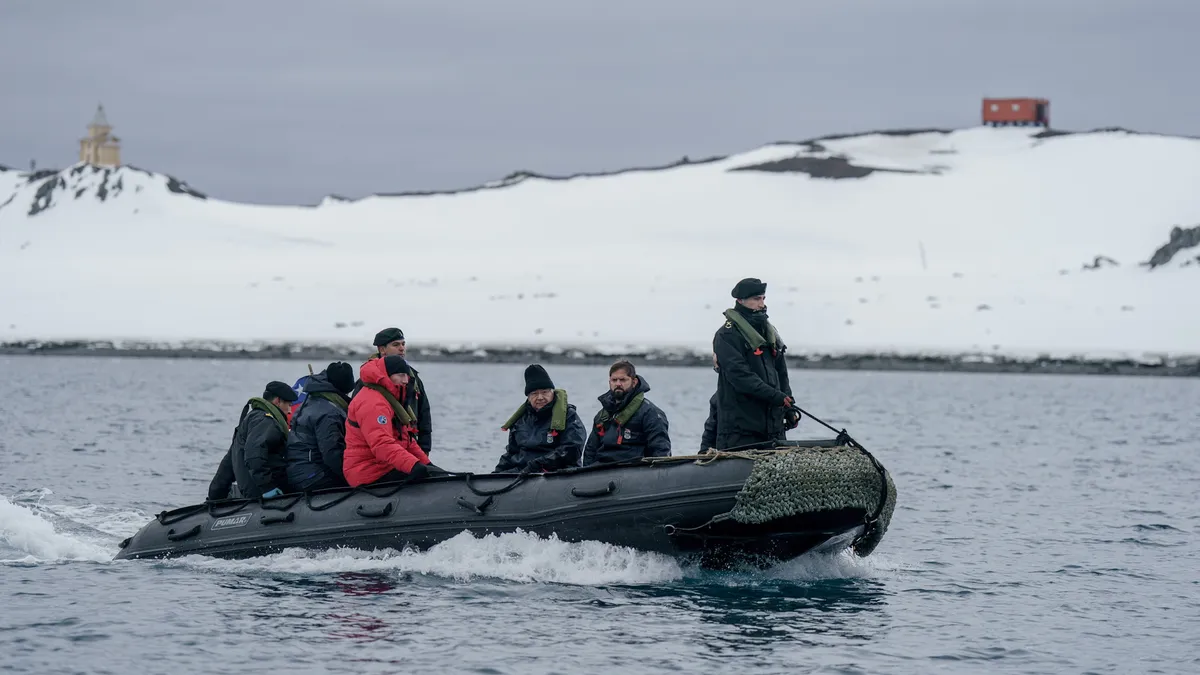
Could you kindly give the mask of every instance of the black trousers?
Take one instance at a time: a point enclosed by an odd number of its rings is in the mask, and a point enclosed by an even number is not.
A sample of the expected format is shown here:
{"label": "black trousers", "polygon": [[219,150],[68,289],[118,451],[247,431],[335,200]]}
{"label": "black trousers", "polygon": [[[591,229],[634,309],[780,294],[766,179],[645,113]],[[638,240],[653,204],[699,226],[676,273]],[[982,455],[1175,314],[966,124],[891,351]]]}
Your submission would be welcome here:
{"label": "black trousers", "polygon": [[742,446],[758,443],[763,443],[765,447],[770,447],[765,445],[768,441],[774,441],[785,440],[785,433],[780,433],[776,435],[772,436],[766,434],[740,433],[719,438],[717,445],[718,450],[723,450],[739,448],[743,450]]}
{"label": "black trousers", "polygon": [[347,487],[347,483],[334,476],[327,475],[327,474],[309,484],[296,487],[301,491],[307,492],[330,488]]}

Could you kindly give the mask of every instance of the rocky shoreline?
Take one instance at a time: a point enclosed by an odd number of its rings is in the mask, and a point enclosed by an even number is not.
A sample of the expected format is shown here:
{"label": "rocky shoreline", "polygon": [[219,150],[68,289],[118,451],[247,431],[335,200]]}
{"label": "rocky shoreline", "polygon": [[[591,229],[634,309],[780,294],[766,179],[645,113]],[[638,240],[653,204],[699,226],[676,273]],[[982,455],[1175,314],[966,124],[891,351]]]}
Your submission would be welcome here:
{"label": "rocky shoreline", "polygon": [[[1041,374],[1200,377],[1200,356],[1149,361],[1040,357],[1025,359],[993,355],[925,356],[880,354],[804,355],[789,356],[789,368],[796,370],[887,371],[991,373],[1032,373]],[[178,345],[148,344],[116,344],[108,342],[61,342],[29,341],[0,344],[0,355],[220,359],[293,360],[317,363],[336,360],[363,361],[371,352],[351,346],[284,343],[251,347],[214,343]],[[490,363],[607,365],[618,357],[617,353],[540,347],[432,348],[413,345],[409,348],[413,362]],[[710,356],[685,350],[652,350],[620,354],[647,366],[711,367]]]}

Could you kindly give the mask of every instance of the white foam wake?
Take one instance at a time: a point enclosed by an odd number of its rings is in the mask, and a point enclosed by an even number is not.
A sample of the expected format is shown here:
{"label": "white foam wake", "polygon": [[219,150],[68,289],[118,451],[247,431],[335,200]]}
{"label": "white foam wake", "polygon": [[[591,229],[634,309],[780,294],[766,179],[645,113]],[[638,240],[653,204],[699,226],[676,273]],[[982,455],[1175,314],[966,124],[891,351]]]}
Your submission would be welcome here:
{"label": "white foam wake", "polygon": [[[31,509],[15,504],[0,495],[0,557],[0,563],[16,563],[33,564],[45,562],[78,561],[105,562],[111,560],[113,553],[99,544],[86,541],[57,531],[54,524],[38,515]],[[12,552],[25,556],[10,559]]]}
{"label": "white foam wake", "polygon": [[554,537],[547,539],[523,532],[477,538],[464,532],[426,551],[392,550],[366,551],[343,549],[315,552],[292,549],[277,554],[235,561],[199,556],[186,556],[170,563],[206,570],[250,574],[264,572],[306,575],[348,572],[390,571],[425,574],[461,580],[492,578],[520,582],[562,583],[583,585],[646,584],[670,582],[684,577],[684,571],[675,560],[667,556],[596,542],[563,542]]}

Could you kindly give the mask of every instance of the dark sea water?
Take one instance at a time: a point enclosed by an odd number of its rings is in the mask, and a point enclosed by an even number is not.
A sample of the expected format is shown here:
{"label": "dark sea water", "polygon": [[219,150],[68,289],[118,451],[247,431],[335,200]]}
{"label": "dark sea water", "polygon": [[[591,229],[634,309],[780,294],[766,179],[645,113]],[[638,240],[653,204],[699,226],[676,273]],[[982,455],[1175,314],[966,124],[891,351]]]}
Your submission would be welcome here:
{"label": "dark sea water", "polygon": [[[794,372],[800,405],[838,426],[845,426],[891,470],[900,496],[890,531],[873,556],[803,559],[764,573],[711,572],[681,567],[669,558],[592,543],[572,544],[520,535],[475,540],[464,535],[427,552],[297,553],[234,562],[196,556],[167,562],[110,560],[120,542],[160,510],[201,501],[244,401],[271,379],[293,381],[306,370],[297,362],[0,357],[0,671],[28,673],[598,673],[1198,673],[1200,663],[1200,380],[943,374]],[[488,471],[503,448],[500,424],[521,401],[521,366],[419,364],[434,407],[436,463],[453,470]],[[653,399],[668,412],[678,454],[695,452],[716,375],[703,369],[645,369]],[[550,366],[549,373],[589,418],[605,385],[604,368]],[[809,421],[796,438],[826,435]]]}

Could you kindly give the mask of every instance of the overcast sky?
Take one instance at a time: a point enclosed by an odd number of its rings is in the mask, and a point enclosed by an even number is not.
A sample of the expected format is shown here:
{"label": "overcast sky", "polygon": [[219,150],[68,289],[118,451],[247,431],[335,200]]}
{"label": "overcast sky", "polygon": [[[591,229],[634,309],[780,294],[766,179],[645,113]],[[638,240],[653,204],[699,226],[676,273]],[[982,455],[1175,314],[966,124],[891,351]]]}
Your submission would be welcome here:
{"label": "overcast sky", "polygon": [[500,0],[406,2],[402,0],[211,0],[207,2],[0,0],[0,164],[59,168],[77,160],[79,139],[99,102],[104,104],[127,163],[175,175],[215,197],[265,203],[313,203],[331,192],[355,197],[373,192],[464,187],[521,169],[550,173],[602,170],[747,150],[766,142],[883,128],[974,125],[983,95],[1049,97],[1053,126],[1070,129],[1122,126],[1149,131],[1200,135],[1199,0],[974,1],[970,0],[782,1],[648,0]]}

